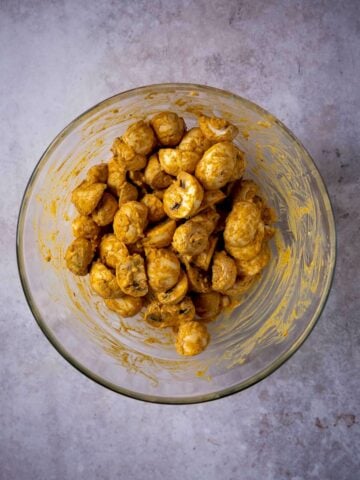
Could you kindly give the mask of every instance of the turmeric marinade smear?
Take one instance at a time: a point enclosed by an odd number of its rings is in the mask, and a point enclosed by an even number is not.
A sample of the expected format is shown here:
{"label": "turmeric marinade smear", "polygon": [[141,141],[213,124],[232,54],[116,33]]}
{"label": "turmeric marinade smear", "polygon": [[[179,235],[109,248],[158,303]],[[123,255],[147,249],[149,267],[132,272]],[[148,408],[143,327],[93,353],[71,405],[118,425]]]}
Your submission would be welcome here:
{"label": "turmeric marinade smear", "polygon": [[74,239],[67,249],[65,257],[67,268],[75,275],[89,275],[89,282],[94,292],[102,298],[109,309],[122,317],[131,317],[142,311],[144,320],[153,327],[173,329],[175,337],[175,348],[180,355],[197,355],[206,348],[210,340],[206,324],[216,318],[229,305],[238,303],[239,297],[250,289],[270,260],[269,240],[274,234],[275,213],[267,205],[256,182],[243,178],[246,166],[245,154],[233,143],[239,129],[222,118],[199,116],[199,127],[187,130],[184,120],[174,112],[166,111],[156,115],[148,122],[140,121],[130,125],[122,137],[115,138],[111,149],[112,157],[108,162],[93,166],[87,171],[84,180],[72,191],[72,201],[79,214],[72,222]]}

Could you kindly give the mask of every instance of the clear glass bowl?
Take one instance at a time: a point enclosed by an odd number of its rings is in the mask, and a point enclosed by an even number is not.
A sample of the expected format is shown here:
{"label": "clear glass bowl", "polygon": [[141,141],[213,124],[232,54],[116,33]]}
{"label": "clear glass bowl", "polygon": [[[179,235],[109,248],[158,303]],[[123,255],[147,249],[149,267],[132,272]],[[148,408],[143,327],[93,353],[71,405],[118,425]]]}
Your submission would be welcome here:
{"label": "clear glass bowl", "polygon": [[[188,84],[162,84],[139,88],[116,95],[91,108],[67,126],[53,141],[42,156],[31,177],[25,192],[19,216],[17,240],[18,264],[24,291],[30,307],[41,329],[57,350],[74,366],[90,378],[117,392],[143,400],[166,403],[192,403],[214,399],[242,390],[270,374],[295,352],[310,333],[324,306],[331,284],[335,261],[335,231],[333,215],[326,189],[318,171],[308,153],[291,132],[273,116],[254,104],[234,94],[210,87]],[[171,333],[160,331],[144,324],[141,318],[121,320],[104,306],[102,301],[90,291],[88,278],[74,276],[64,268],[63,254],[72,237],[70,220],[76,215],[70,200],[71,190],[84,178],[85,168],[110,158],[109,148],[115,136],[121,135],[130,123],[166,109],[172,110],[183,116],[189,126],[194,126],[198,112],[221,116],[236,124],[241,132],[236,142],[246,152],[248,160],[247,176],[255,179],[261,186],[268,201],[278,213],[277,233],[272,242],[272,260],[259,281],[233,312],[224,315],[209,326],[212,341],[206,351],[197,357],[181,358],[174,351]]]}

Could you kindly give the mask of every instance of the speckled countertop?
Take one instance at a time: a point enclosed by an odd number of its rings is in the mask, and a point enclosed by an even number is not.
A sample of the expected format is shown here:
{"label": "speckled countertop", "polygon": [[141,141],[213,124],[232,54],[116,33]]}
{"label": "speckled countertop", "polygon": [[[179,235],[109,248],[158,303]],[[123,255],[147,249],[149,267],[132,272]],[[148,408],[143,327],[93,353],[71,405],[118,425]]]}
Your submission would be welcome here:
{"label": "speckled countertop", "polygon": [[[0,185],[1,310],[0,325],[0,479],[149,479],[293,479],[359,480],[360,476],[360,250],[359,246],[360,222],[360,101],[359,90],[360,64],[360,3],[356,1],[234,1],[139,1],[1,0],[0,5]],[[171,81],[202,83],[231,90],[264,106],[287,124],[310,151],[325,180],[334,206],[338,235],[338,259],[334,283],[325,311],[309,339],[285,365],[259,384],[239,394],[208,404],[175,407],[147,404],[122,397],[95,384],[71,367],[49,344],[31,316],[20,287],[15,258],[15,234],[18,209],[26,182],[45,147],[70,120],[102,99],[134,86]]]}

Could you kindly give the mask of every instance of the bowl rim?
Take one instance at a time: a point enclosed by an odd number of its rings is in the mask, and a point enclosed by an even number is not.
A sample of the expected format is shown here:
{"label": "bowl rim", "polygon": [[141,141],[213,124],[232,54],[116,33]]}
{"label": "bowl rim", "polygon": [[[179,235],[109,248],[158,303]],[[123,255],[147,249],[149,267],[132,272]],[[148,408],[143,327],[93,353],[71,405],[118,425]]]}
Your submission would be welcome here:
{"label": "bowl rim", "polygon": [[[18,271],[22,287],[28,306],[40,329],[48,340],[61,356],[80,372],[90,379],[102,386],[127,397],[150,403],[174,405],[182,405],[208,402],[234,394],[246,389],[256,384],[273,373],[282,365],[294,355],[313,330],[323,311],[329,296],[334,277],[337,254],[337,240],[333,206],[324,180],[316,164],[307,150],[289,128],[268,111],[251,101],[229,91],[205,85],[189,83],[161,83],[136,87],[113,95],[99,102],[86,110],[65,126],[54,138],[40,157],[27,183],[22,197],[17,221],[16,236],[16,254]],[[30,193],[39,171],[47,156],[62,140],[69,133],[87,116],[101,106],[113,103],[115,99],[130,97],[136,94],[150,90],[160,90],[165,88],[176,89],[208,91],[239,100],[252,109],[263,115],[270,115],[275,123],[288,134],[291,138],[305,153],[317,173],[329,205],[328,215],[330,252],[331,264],[329,264],[331,271],[319,302],[313,316],[300,336],[289,348],[256,374],[246,380],[232,386],[211,393],[189,397],[166,397],[144,394],[116,385],[93,372],[70,354],[57,339],[44,322],[29,288],[23,259],[22,236],[26,211],[28,206]]]}

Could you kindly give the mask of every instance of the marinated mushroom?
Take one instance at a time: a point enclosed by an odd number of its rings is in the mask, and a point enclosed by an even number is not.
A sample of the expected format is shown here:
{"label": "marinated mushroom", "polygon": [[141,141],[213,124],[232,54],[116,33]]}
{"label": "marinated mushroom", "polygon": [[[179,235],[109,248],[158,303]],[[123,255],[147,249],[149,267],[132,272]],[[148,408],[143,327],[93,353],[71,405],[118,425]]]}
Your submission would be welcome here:
{"label": "marinated mushroom", "polygon": [[215,229],[220,218],[220,214],[213,208],[209,208],[201,213],[194,216],[191,220],[193,223],[197,223],[202,225],[206,230],[209,235],[213,233]]}
{"label": "marinated mushroom", "polygon": [[136,154],[143,155],[149,155],[156,145],[157,141],[153,130],[149,124],[143,121],[138,121],[128,127],[122,138],[125,143],[133,149]]}
{"label": "marinated mushroom", "polygon": [[144,318],[148,323],[154,327],[159,328],[176,327],[181,324],[192,321],[195,316],[195,308],[191,299],[186,296],[183,300],[176,304],[162,304],[157,301],[152,301],[147,308]]}
{"label": "marinated mushroom", "polygon": [[146,194],[140,201],[145,204],[148,209],[148,221],[151,223],[158,222],[165,218],[166,216],[163,205],[162,201],[154,194]]}
{"label": "marinated mushroom", "polygon": [[186,295],[188,290],[188,281],[187,276],[185,272],[181,271],[179,279],[176,285],[170,289],[164,292],[157,293],[157,298],[160,303],[165,304],[176,304],[182,301]]}
{"label": "marinated mushroom", "polygon": [[263,222],[260,221],[258,228],[253,241],[242,247],[238,247],[229,245],[225,245],[227,250],[231,256],[239,260],[250,260],[258,255],[262,247],[263,242],[265,235],[265,228]]}
{"label": "marinated mushroom", "polygon": [[230,181],[241,177],[245,169],[245,160],[244,155],[234,144],[227,142],[221,142],[214,145],[206,151],[196,167],[195,174],[205,189],[208,190],[219,189],[223,187]]}
{"label": "marinated mushroom", "polygon": [[159,328],[164,328],[168,326],[169,325],[164,325],[162,320],[161,309],[162,305],[158,302],[154,300],[148,304],[144,316],[144,320],[149,324],[154,327]]}
{"label": "marinated mushroom", "polygon": [[144,260],[140,254],[135,254],[126,256],[116,267],[116,277],[118,284],[124,294],[136,297],[144,297],[148,292],[148,288],[147,277],[146,277]]}
{"label": "marinated mushroom", "polygon": [[94,250],[91,241],[85,238],[76,238],[69,246],[66,251],[65,258],[66,263],[67,267],[70,271],[76,275],[83,276],[88,273],[88,268],[93,258],[94,254]]}
{"label": "marinated mushroom", "polygon": [[113,222],[115,214],[118,209],[118,202],[112,194],[105,192],[102,197],[98,204],[92,213],[92,217],[95,222],[100,226],[105,226],[110,224]]}
{"label": "marinated mushroom", "polygon": [[212,268],[212,286],[213,290],[220,292],[225,291],[233,286],[235,282],[237,275],[237,270],[235,261],[223,251],[214,253],[214,258]]}
{"label": "marinated mushroom", "polygon": [[211,291],[211,284],[210,279],[207,273],[200,269],[187,263],[186,268],[189,284],[189,289],[194,292],[199,293],[206,293]]}
{"label": "marinated mushroom", "polygon": [[239,260],[235,259],[238,274],[244,276],[251,276],[255,275],[259,273],[266,267],[269,262],[271,255],[269,247],[267,243],[263,243],[262,247],[260,251],[257,256],[256,256],[250,260],[244,261],[246,260]]}
{"label": "marinated mushroom", "polygon": [[190,217],[195,214],[201,204],[203,197],[203,189],[195,177],[185,172],[180,172],[175,182],[165,191],[163,200],[165,212],[170,218],[179,219]]}
{"label": "marinated mushroom", "polygon": [[158,156],[161,166],[165,172],[173,176],[177,176],[181,171],[192,173],[195,171],[196,166],[199,161],[201,157],[197,154],[193,152],[183,151],[176,149],[169,148],[159,149]]}
{"label": "marinated mushroom", "polygon": [[145,177],[143,172],[141,171],[129,171],[128,174],[129,180],[135,185],[145,192],[147,189],[147,185],[145,181]]}
{"label": "marinated mushroom", "polygon": [[162,317],[164,323],[170,326],[177,326],[182,323],[189,322],[193,320],[195,316],[195,309],[194,305],[192,301],[189,297],[186,297],[177,304],[166,304],[162,305],[161,309]]}
{"label": "marinated mushroom", "polygon": [[173,178],[164,171],[161,166],[158,158],[158,154],[156,153],[150,157],[147,165],[144,171],[144,180],[151,188],[156,189],[164,189],[171,185]]}
{"label": "marinated mushroom", "polygon": [[99,252],[100,258],[102,263],[111,268],[116,268],[116,265],[124,258],[128,255],[128,251],[124,243],[117,239],[116,235],[109,233],[111,234],[105,234],[102,238],[99,247]]}
{"label": "marinated mushroom", "polygon": [[173,176],[177,176],[180,171],[181,171],[180,166],[180,161],[181,153],[179,150],[171,148],[164,148],[159,150],[158,155],[159,162],[161,167],[164,172]]}
{"label": "marinated mushroom", "polygon": [[174,249],[181,254],[188,255],[197,255],[206,249],[208,245],[208,234],[206,229],[200,223],[189,220],[183,224],[178,227],[175,231],[172,243]]}
{"label": "marinated mushroom", "polygon": [[85,181],[73,190],[71,197],[72,202],[75,206],[81,215],[90,215],[96,207],[100,200],[106,188],[106,183],[89,183]]}
{"label": "marinated mushroom", "polygon": [[102,263],[99,261],[97,261],[92,264],[90,271],[90,284],[95,293],[104,298],[118,298],[122,296],[122,293],[117,282],[116,277],[112,271]]}
{"label": "marinated mushroom", "polygon": [[163,292],[168,290],[174,286],[178,281],[180,274],[180,263],[175,253],[168,249],[160,248],[162,249],[149,249],[146,253],[146,263],[148,279],[150,287],[156,292]]}
{"label": "marinated mushroom", "polygon": [[224,237],[226,249],[233,247],[242,247],[253,241],[258,230],[261,219],[261,213],[257,206],[250,202],[240,201],[234,205],[226,220],[226,224],[224,232]]}
{"label": "marinated mushroom", "polygon": [[196,127],[191,129],[185,134],[180,143],[178,147],[180,151],[190,152],[195,153],[198,157],[200,159],[207,149],[211,147],[212,143],[209,139],[205,137],[199,127]]}
{"label": "marinated mushroom", "polygon": [[181,152],[179,159],[178,165],[179,165],[179,173],[180,171],[184,171],[192,174],[195,172],[196,166],[199,161],[201,157],[201,156],[193,152],[177,150]]}
{"label": "marinated mushroom", "polygon": [[138,196],[138,191],[135,185],[126,181],[125,181],[118,190],[118,198],[119,196],[118,203],[119,207],[128,202],[131,201],[137,200]]}
{"label": "marinated mushroom", "polygon": [[180,324],[177,334],[176,341],[176,348],[177,352],[181,355],[189,356],[196,355],[200,353],[205,349],[209,342],[210,338],[207,329],[205,325],[199,322],[192,321]]}
{"label": "marinated mushroom", "polygon": [[143,231],[147,224],[147,207],[142,203],[135,201],[131,201],[122,205],[115,215],[113,225],[114,232],[117,238],[127,244],[134,243],[143,236]]}
{"label": "marinated mushroom", "polygon": [[236,181],[231,193],[233,204],[234,204],[240,201],[245,201],[252,202],[255,197],[259,196],[260,190],[258,185],[252,180],[242,180],[237,182]]}
{"label": "marinated mushroom", "polygon": [[108,308],[113,311],[125,318],[132,317],[141,311],[143,305],[143,301],[142,297],[135,297],[127,295],[123,295],[121,298],[113,299],[105,299],[105,303]]}
{"label": "marinated mushroom", "polygon": [[154,247],[158,248],[165,247],[169,246],[171,244],[176,227],[176,221],[169,219],[164,222],[155,226],[146,232],[143,241],[143,245],[146,247]]}
{"label": "marinated mushroom", "polygon": [[218,237],[216,236],[211,236],[209,239],[208,246],[204,251],[199,254],[195,256],[193,256],[191,260],[194,265],[206,271],[208,270],[214,253],[216,247],[218,242]]}
{"label": "marinated mushroom", "polygon": [[120,138],[116,138],[112,146],[112,151],[114,155],[114,159],[128,171],[134,171],[143,169],[147,163],[147,159],[145,155],[139,154],[135,152],[133,148],[126,143]]}
{"label": "marinated mushroom", "polygon": [[201,131],[206,138],[213,142],[219,142],[224,141],[231,142],[235,138],[238,133],[238,128],[227,121],[223,118],[214,117],[210,117],[203,115],[199,117],[199,126]]}
{"label": "marinated mushroom", "polygon": [[195,307],[196,315],[204,320],[210,320],[214,319],[218,316],[221,311],[222,307],[222,295],[215,291],[205,293],[200,293],[193,296],[193,302]]}
{"label": "marinated mushroom", "polygon": [[73,220],[72,225],[72,231],[75,238],[79,238],[81,237],[90,239],[95,238],[99,235],[100,231],[99,227],[90,216],[80,215]]}
{"label": "marinated mushroom", "polygon": [[108,162],[108,175],[107,184],[109,189],[111,193],[115,195],[120,196],[121,188],[126,181],[126,169],[124,165],[120,165],[116,160],[113,159]]}
{"label": "marinated mushroom", "polygon": [[104,163],[96,165],[95,165],[90,168],[87,173],[86,180],[90,183],[107,183],[108,173],[108,165]]}
{"label": "marinated mushroom", "polygon": [[153,117],[150,122],[161,145],[166,146],[174,146],[178,145],[182,138],[184,134],[185,130],[185,123],[182,117],[180,117],[174,112],[165,111],[161,112]]}

